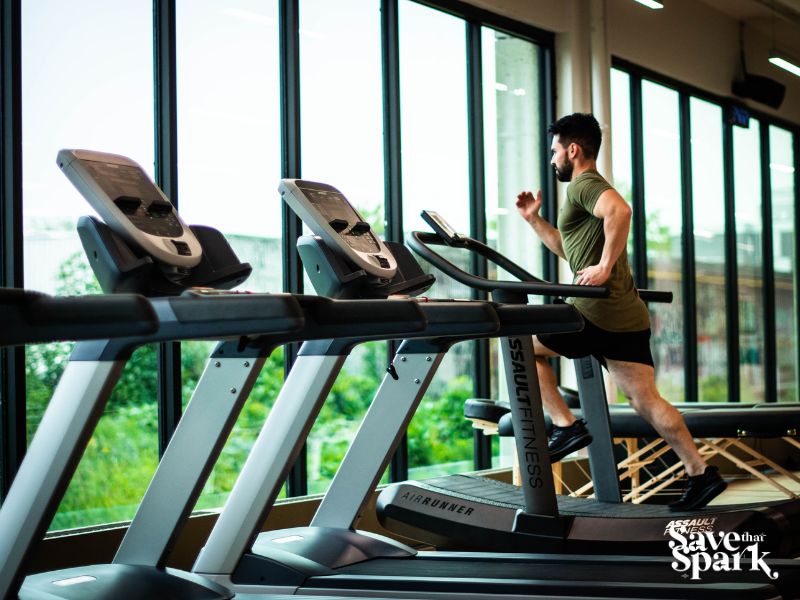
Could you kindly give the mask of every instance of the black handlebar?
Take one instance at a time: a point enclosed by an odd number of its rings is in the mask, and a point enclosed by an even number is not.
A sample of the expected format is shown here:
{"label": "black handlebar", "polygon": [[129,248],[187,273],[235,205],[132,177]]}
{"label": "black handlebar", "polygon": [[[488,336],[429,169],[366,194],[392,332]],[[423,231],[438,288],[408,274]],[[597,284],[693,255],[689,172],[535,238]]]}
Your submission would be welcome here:
{"label": "black handlebar", "polygon": [[673,292],[669,291],[662,291],[643,289],[637,289],[638,293],[641,299],[646,302],[667,303],[672,303],[673,299]]}
{"label": "black handlebar", "polygon": [[[466,286],[491,292],[501,290],[519,293],[557,297],[561,296],[570,297],[607,298],[610,290],[604,286],[592,286],[561,284],[555,284],[538,278],[490,247],[470,237],[461,236],[457,247],[477,253],[520,280],[518,281],[504,281],[492,280],[470,274],[448,261],[443,256],[431,249],[428,245],[438,245],[451,246],[439,234],[415,231],[408,234],[406,242],[412,250],[446,274]],[[673,299],[673,292],[641,289],[637,291],[644,302],[672,303]]]}
{"label": "black handlebar", "polygon": [[471,238],[465,237],[461,246],[482,256],[519,279],[518,281],[492,280],[470,274],[448,261],[439,254],[428,247],[430,245],[449,245],[438,234],[414,231],[408,234],[406,242],[411,249],[450,277],[471,288],[492,291],[501,290],[523,294],[599,298],[609,297],[608,287],[598,286],[587,286],[563,284],[556,284],[539,279],[488,246]]}

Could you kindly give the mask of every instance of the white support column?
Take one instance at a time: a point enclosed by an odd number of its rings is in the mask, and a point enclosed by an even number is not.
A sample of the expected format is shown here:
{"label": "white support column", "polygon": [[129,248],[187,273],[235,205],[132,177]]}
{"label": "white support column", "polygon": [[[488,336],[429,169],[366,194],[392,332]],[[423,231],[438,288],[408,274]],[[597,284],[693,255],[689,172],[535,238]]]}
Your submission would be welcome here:
{"label": "white support column", "polygon": [[603,136],[603,141],[598,158],[598,170],[613,185],[612,155],[611,150],[612,139],[611,130],[611,112],[610,79],[611,60],[607,40],[606,0],[593,0],[590,4],[590,24],[591,72],[592,110],[600,125]]}
{"label": "white support column", "polygon": [[[591,93],[592,111],[599,123],[603,137],[603,141],[597,158],[598,170],[610,183],[614,184],[612,156],[611,103],[610,80],[611,58],[608,47],[607,34],[607,19],[606,0],[593,0],[589,3],[591,72]],[[609,376],[604,379],[608,403],[617,403],[617,390],[613,378]]]}
{"label": "white support column", "polygon": [[[597,0],[566,0],[568,30],[556,35],[555,45],[557,81],[556,116],[559,117],[576,112],[592,112],[592,88],[590,44],[590,6]],[[573,387],[577,385],[570,359],[561,359],[563,384]],[[571,283],[573,275],[566,261],[559,261],[558,281]],[[563,204],[566,186],[558,184],[558,206]]]}

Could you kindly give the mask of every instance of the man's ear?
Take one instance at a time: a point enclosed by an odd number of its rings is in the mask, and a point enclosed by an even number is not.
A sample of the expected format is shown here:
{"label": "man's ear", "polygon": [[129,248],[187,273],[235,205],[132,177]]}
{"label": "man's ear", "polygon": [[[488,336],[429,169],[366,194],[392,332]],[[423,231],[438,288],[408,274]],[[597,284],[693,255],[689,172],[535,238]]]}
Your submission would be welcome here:
{"label": "man's ear", "polygon": [[568,156],[570,158],[574,158],[578,155],[579,147],[575,142],[571,142],[573,143],[570,143],[567,150]]}

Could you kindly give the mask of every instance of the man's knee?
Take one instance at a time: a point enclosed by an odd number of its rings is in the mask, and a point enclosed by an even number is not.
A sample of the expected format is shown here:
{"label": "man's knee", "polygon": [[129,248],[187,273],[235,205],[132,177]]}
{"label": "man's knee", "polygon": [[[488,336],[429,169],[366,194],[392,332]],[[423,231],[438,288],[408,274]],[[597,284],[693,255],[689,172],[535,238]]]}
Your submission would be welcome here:
{"label": "man's knee", "polygon": [[536,355],[535,358],[537,370],[541,378],[542,374],[549,374],[553,372],[552,366],[550,364],[548,357],[541,355]]}

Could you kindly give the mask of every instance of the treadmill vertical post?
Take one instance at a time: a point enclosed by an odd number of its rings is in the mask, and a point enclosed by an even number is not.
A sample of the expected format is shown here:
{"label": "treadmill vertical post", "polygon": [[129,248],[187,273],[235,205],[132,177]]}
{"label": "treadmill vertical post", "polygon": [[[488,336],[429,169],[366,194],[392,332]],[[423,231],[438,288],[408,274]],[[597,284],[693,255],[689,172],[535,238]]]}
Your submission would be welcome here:
{"label": "treadmill vertical post", "polygon": [[251,347],[237,352],[237,342],[221,342],[212,354],[145,494],[113,560],[116,564],[133,564],[163,567],[180,530],[180,526],[193,508],[246,401],[272,347]]}
{"label": "treadmill vertical post", "polygon": [[101,415],[104,406],[120,376],[126,360],[74,360],[74,356],[82,348],[102,348],[102,343],[87,342],[78,344],[63,374],[33,439],[15,481],[4,501],[0,515],[0,598],[15,597],[24,575],[25,562],[36,541],[46,532],[54,507],[62,498]]}
{"label": "treadmill vertical post", "polygon": [[520,468],[522,490],[524,499],[525,511],[528,515],[558,516],[558,508],[547,444],[547,437],[532,336],[515,336],[501,339],[501,349],[503,354],[516,447]]}
{"label": "treadmill vertical post", "polygon": [[608,405],[601,367],[596,358],[589,356],[574,360],[578,385],[580,403],[584,418],[588,424],[593,436],[593,440],[588,449],[590,467],[595,497],[598,501],[619,503],[622,501],[613,446]]}
{"label": "treadmill vertical post", "polygon": [[367,500],[377,484],[429,385],[451,343],[442,348],[433,342],[406,340],[401,345],[393,361],[397,380],[390,373],[385,376],[363,420],[361,425],[310,524],[311,527],[324,527],[344,529],[352,529]]}
{"label": "treadmill vertical post", "polygon": [[205,545],[201,550],[192,569],[194,573],[207,574],[233,573],[240,559],[264,523],[268,512],[275,500],[290,468],[297,456],[350,351],[350,346],[327,353],[326,346],[335,346],[334,341],[305,342],[252,448],[222,512]]}

